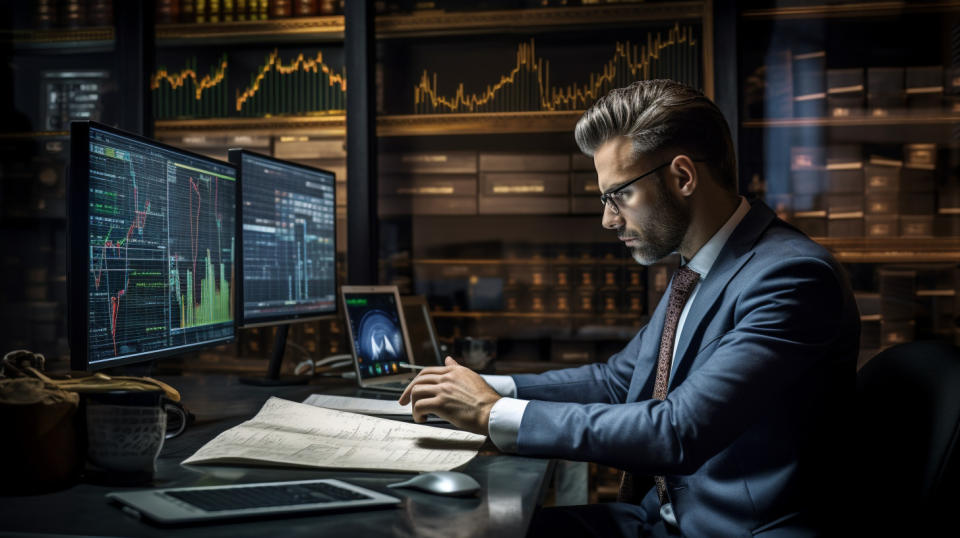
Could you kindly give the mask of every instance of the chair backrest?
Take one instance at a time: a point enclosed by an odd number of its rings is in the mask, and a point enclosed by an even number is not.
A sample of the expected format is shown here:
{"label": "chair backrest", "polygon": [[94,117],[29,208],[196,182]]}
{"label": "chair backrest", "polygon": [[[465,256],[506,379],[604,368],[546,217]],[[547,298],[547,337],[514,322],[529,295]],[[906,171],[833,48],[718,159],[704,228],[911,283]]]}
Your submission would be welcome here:
{"label": "chair backrest", "polygon": [[878,354],[863,366],[857,376],[857,438],[855,460],[857,464],[858,498],[862,507],[878,525],[890,530],[899,516],[906,527],[925,526],[934,518],[949,514],[944,509],[955,510],[954,504],[960,489],[958,437],[960,433],[960,348],[941,342],[920,341],[894,346]]}

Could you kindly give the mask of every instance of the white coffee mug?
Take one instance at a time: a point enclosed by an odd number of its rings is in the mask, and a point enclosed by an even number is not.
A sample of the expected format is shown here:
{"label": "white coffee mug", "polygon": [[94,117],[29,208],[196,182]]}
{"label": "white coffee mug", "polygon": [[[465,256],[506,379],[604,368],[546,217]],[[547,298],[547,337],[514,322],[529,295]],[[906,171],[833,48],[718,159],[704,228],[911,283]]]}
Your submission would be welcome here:
{"label": "white coffee mug", "polygon": [[[88,462],[97,470],[111,473],[121,480],[137,481],[151,479],[155,471],[157,458],[163,446],[164,440],[180,434],[186,425],[186,416],[182,409],[165,398],[162,391],[108,391],[84,394],[87,441],[86,453]],[[167,432],[167,412],[178,414],[180,419],[175,431]]]}

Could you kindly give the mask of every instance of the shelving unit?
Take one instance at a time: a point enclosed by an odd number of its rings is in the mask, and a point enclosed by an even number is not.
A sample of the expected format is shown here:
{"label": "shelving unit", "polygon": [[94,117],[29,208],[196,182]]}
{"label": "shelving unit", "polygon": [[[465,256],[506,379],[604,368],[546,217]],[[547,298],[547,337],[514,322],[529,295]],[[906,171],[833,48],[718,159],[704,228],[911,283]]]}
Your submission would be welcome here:
{"label": "shelving unit", "polygon": [[[749,118],[739,123],[742,192],[750,190],[749,184],[776,185],[773,195],[763,186],[760,191],[789,221],[821,231],[813,239],[831,251],[848,270],[861,313],[861,365],[880,350],[900,342],[933,337],[959,343],[956,290],[960,283],[960,222],[953,207],[953,189],[958,186],[956,138],[960,117],[954,104],[957,45],[950,32],[960,17],[960,1],[901,1],[822,4],[742,10],[738,21],[741,66],[741,103]],[[825,97],[822,109],[805,105]],[[925,92],[926,97],[918,101],[910,97]],[[921,152],[926,161],[912,160]]]}
{"label": "shelving unit", "polygon": [[805,6],[795,6],[745,10],[742,14],[742,18],[755,20],[770,19],[804,19],[845,18],[854,17],[871,18],[895,16],[906,13],[936,13],[960,10],[960,2],[955,1],[917,2],[901,0],[897,1],[864,2],[837,4],[816,4]]}

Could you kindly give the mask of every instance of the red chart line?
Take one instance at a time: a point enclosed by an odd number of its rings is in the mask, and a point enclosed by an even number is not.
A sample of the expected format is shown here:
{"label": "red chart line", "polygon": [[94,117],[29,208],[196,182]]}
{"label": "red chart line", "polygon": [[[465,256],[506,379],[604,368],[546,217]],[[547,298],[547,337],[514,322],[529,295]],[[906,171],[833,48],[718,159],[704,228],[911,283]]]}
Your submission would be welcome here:
{"label": "red chart line", "polygon": [[[135,229],[142,233],[150,207],[150,200],[145,200],[144,210],[134,210],[134,220],[129,227],[123,240],[115,243],[107,239],[101,249],[100,262],[95,274],[95,289],[99,289],[103,272],[105,268],[108,249],[115,249],[117,258],[121,258],[120,250],[123,250],[122,258],[125,262],[125,271],[128,263],[128,245]],[[115,356],[117,353],[116,335],[117,331],[117,321],[120,303],[120,299],[124,296],[129,279],[128,275],[124,274],[124,286],[117,292],[116,296],[110,295],[111,333]],[[138,191],[134,187],[134,208],[138,203]]]}
{"label": "red chart line", "polygon": [[[198,280],[196,268],[198,245],[199,221],[201,202],[201,195],[198,186],[192,177],[188,179],[191,188],[190,197],[190,219],[192,256],[193,274],[195,283]],[[196,192],[197,202],[196,217],[193,216],[193,193]]]}

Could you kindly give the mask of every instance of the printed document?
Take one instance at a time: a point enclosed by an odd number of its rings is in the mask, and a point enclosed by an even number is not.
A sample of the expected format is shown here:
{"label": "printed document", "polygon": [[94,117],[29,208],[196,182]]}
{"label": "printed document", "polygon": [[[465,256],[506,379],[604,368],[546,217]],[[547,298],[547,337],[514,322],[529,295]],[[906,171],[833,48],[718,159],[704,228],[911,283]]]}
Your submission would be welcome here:
{"label": "printed document", "polygon": [[420,425],[323,408],[271,397],[252,419],[222,433],[185,460],[182,464],[248,463],[348,469],[423,472],[453,469],[471,460],[485,440],[485,436],[456,430]]}

